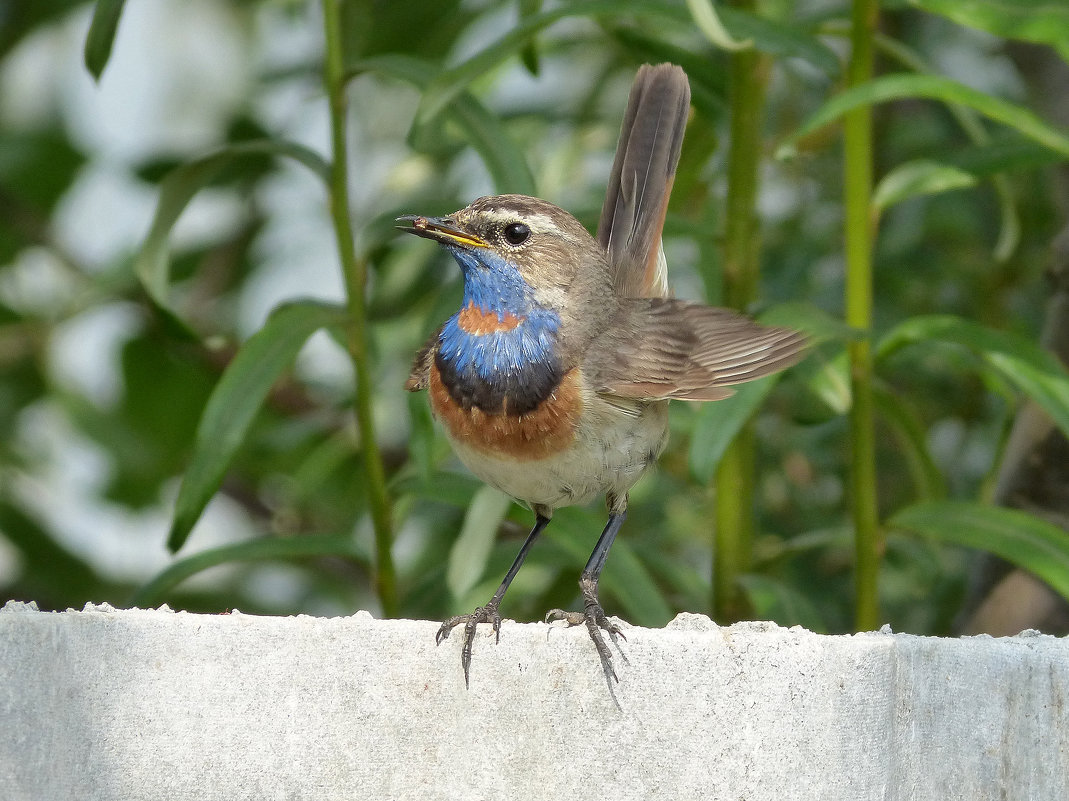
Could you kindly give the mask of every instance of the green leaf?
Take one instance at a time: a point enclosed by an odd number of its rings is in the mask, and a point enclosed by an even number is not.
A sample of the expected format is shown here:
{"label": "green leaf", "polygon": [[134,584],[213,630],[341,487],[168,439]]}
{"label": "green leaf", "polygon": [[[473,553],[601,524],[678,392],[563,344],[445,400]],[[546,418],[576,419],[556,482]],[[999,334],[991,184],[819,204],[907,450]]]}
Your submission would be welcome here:
{"label": "green leaf", "polygon": [[[600,581],[603,591],[610,593],[623,607],[621,616],[636,625],[651,626],[664,625],[671,617],[672,611],[659,589],[653,577],[625,539],[628,530],[626,526],[613,546]],[[546,531],[546,536],[565,549],[576,564],[584,564],[606,519],[582,508],[570,507],[558,510]]]}
{"label": "green leaf", "polygon": [[87,69],[97,82],[100,78],[110,57],[114,40],[122,13],[125,0],[97,0],[84,47],[84,61]]}
{"label": "green leaf", "polygon": [[39,245],[38,225],[28,226],[24,217],[26,212],[18,212],[15,208],[25,204],[44,220],[75,180],[87,158],[76,149],[63,133],[57,130],[30,128],[17,132],[9,125],[7,130],[0,130],[0,197],[5,209],[0,215],[0,264],[7,266],[23,248],[29,245]]}
{"label": "green leaf", "polygon": [[410,424],[409,447],[409,464],[415,474],[426,484],[430,481],[435,465],[434,455],[435,433],[433,420],[427,400],[419,393],[406,392],[406,400]]}
{"label": "green leaf", "polygon": [[785,141],[776,152],[779,159],[791,156],[799,140],[837,119],[852,109],[867,105],[912,98],[927,98],[968,106],[993,120],[1004,124],[1064,157],[1069,157],[1069,135],[1051,126],[1027,109],[940,76],[911,74],[892,74],[860,84],[834,96],[807,119],[800,128]]}
{"label": "green leaf", "polygon": [[994,256],[997,261],[1004,262],[1010,258],[1020,241],[1021,229],[1018,210],[1011,184],[1004,173],[1042,168],[1064,160],[1061,155],[1031,141],[1015,138],[1009,141],[986,142],[957,150],[941,159],[945,164],[959,168],[978,178],[990,177],[999,200],[1001,221],[999,236],[994,249]]}
{"label": "green leaf", "polygon": [[930,501],[908,507],[894,515],[887,523],[891,527],[929,537],[945,543],[975,548],[998,556],[1036,575],[1069,601],[1069,534],[1063,529],[1024,512],[975,503],[955,501]]}
{"label": "green leaf", "polygon": [[1005,38],[1018,39],[1053,46],[1064,60],[1069,61],[1069,5],[1062,0],[909,0],[910,5],[948,18],[962,25],[982,30]]}
{"label": "green leaf", "polygon": [[[1007,261],[1019,244],[1021,232],[1018,209],[1012,188],[1006,176],[994,174],[1014,167],[1006,166],[991,173],[993,186],[999,203],[1001,222],[998,237],[992,254],[999,263]],[[877,34],[876,43],[879,48],[913,72],[933,75],[934,71],[920,54],[900,41]],[[947,105],[947,111],[954,118],[970,140],[982,149],[989,147],[990,136],[978,116],[972,109],[952,103]],[[977,176],[985,174],[959,162],[956,157],[960,150],[955,150],[954,154],[940,160],[961,167]],[[1046,154],[1048,158],[1056,154],[1031,143],[1026,144]]]}
{"label": "green leaf", "polygon": [[207,156],[185,164],[171,172],[162,182],[160,196],[152,224],[135,262],[134,269],[149,295],[162,309],[172,310],[169,298],[170,264],[168,244],[170,232],[194,195],[211,182],[236,159],[253,155],[267,155],[286,156],[303,164],[315,173],[329,186],[329,167],[318,154],[299,144],[275,140],[257,140],[227,146]]}
{"label": "green leaf", "polygon": [[461,598],[473,588],[483,577],[499,529],[512,504],[512,498],[489,486],[482,486],[475,494],[466,512],[460,534],[450,550],[446,572],[446,584],[454,598]]}
{"label": "green leaf", "polygon": [[845,347],[836,348],[829,354],[828,349],[818,347],[826,342],[843,343],[861,339],[862,333],[810,303],[791,302],[776,305],[763,312],[758,319],[764,324],[793,328],[806,334],[810,351],[793,371],[806,387],[807,393],[796,398],[792,410],[798,420],[826,419],[829,412],[835,415],[845,413],[852,402]]}
{"label": "green leaf", "polygon": [[[476,151],[484,161],[498,190],[503,193],[536,194],[535,182],[523,153],[515,144],[497,117],[467,91],[457,95],[443,114],[444,118],[458,127],[463,137]],[[392,54],[357,61],[350,66],[350,77],[365,72],[374,72],[390,76],[413,84],[425,90],[435,73],[435,67],[427,61],[404,55]],[[415,150],[427,150],[428,145],[441,137],[440,124],[422,125],[414,124],[410,142]]]}
{"label": "green leaf", "polygon": [[723,4],[718,10],[721,21],[734,39],[752,40],[755,49],[781,58],[797,58],[808,62],[822,71],[829,77],[837,77],[841,71],[841,63],[836,53],[819,39],[802,30],[795,23],[781,23],[762,16],[737,9]]}
{"label": "green leaf", "polygon": [[861,338],[862,334],[845,323],[840,319],[832,316],[815,305],[805,302],[789,302],[778,304],[767,309],[757,316],[762,324],[796,329],[805,334],[811,347],[830,341],[848,342]]}
{"label": "green leaf", "polygon": [[306,535],[261,539],[210,549],[175,562],[139,589],[128,602],[130,606],[144,608],[154,607],[163,601],[167,594],[179,584],[192,576],[209,568],[228,563],[332,556],[350,559],[365,565],[370,565],[370,554],[356,545],[353,536],[349,533],[329,535]]}
{"label": "green leaf", "polygon": [[[444,111],[471,82],[490,71],[511,56],[518,55],[527,42],[539,32],[562,19],[575,16],[619,18],[623,10],[638,17],[645,17],[692,26],[693,22],[687,10],[662,3],[637,1],[622,7],[618,0],[592,0],[558,8],[525,18],[501,39],[460,64],[436,75],[425,93],[416,116],[417,125],[424,125]],[[732,39],[750,38],[757,49],[781,56],[806,58],[830,74],[838,74],[839,62],[833,51],[814,37],[755,15],[724,7],[720,9],[720,17]]]}
{"label": "green leaf", "polygon": [[947,495],[946,481],[931,456],[928,446],[928,433],[920,418],[906,400],[896,396],[880,383],[875,383],[873,387],[873,397],[880,415],[898,437],[919,497],[927,499],[940,499]]}
{"label": "green leaf", "polygon": [[60,609],[66,603],[73,605],[81,604],[89,597],[100,597],[109,590],[115,592],[118,588],[105,582],[89,563],[65,548],[54,534],[18,506],[0,495],[0,527],[5,543],[21,574],[5,593],[9,598],[20,594]]}
{"label": "green leaf", "polygon": [[[734,387],[735,393],[726,399],[706,404],[701,407],[691,440],[689,459],[690,471],[697,481],[705,483],[711,479],[727,447],[771,391],[782,374],[778,374]],[[757,318],[764,324],[793,328],[806,334],[811,346],[827,340],[856,339],[857,332],[811,304],[799,303],[784,303],[767,310]]]}
{"label": "green leaf", "polygon": [[[454,100],[446,117],[460,128],[466,140],[482,158],[499,192],[533,195],[536,191],[535,181],[528,165],[526,157],[508,134],[498,118],[468,92],[463,92]],[[414,132],[415,145],[421,145],[421,138],[429,135],[429,130],[416,128]]]}
{"label": "green leaf", "polygon": [[711,480],[729,444],[765,399],[779,378],[778,374],[739,385],[732,396],[714,403],[704,404],[698,413],[698,418],[691,440],[689,455],[690,471],[697,481],[706,483]]}
{"label": "green leaf", "polygon": [[[460,473],[437,471],[428,476],[423,476],[416,470],[402,469],[391,484],[391,488],[397,497],[408,495],[424,500],[445,504],[462,509],[467,508],[478,489],[484,485],[468,473]],[[425,406],[427,400],[419,398]]]}
{"label": "green leaf", "polygon": [[183,478],[177,500],[174,518],[168,540],[168,546],[173,552],[181,548],[211,497],[217,490],[233,457],[243,442],[257,412],[278,376],[287,369],[311,334],[324,327],[346,325],[348,318],[344,308],[304,300],[280,307],[269,318],[263,328],[246,341],[226,369],[208,401],[195,436],[191,462]]}
{"label": "green leaf", "polygon": [[799,625],[813,632],[825,633],[827,628],[816,606],[802,593],[787,583],[768,576],[753,574],[739,576],[739,583],[743,589],[754,612],[755,619],[764,620],[772,620],[783,626]]}
{"label": "green leaf", "polygon": [[[920,195],[940,193],[975,186],[981,178],[989,177],[998,178],[1000,173],[1045,167],[1063,160],[1058,154],[1033,142],[1014,140],[968,147],[947,155],[940,160],[918,159],[899,165],[886,174],[876,187],[872,202],[874,208],[881,213],[892,205]],[[1019,227],[1008,188],[996,185],[1003,208],[1004,226],[996,252],[1001,261],[1007,258],[1014,248],[1019,237]]]}
{"label": "green leaf", "polygon": [[945,164],[957,167],[976,177],[987,177],[1006,172],[1040,169],[1057,163],[1062,160],[1058,155],[1047,148],[1030,141],[1015,139],[975,145],[958,149],[939,159]]}
{"label": "green leaf", "polygon": [[725,28],[710,0],[686,0],[687,7],[697,26],[706,38],[717,47],[729,51],[738,51],[753,48],[753,39],[747,39],[739,41],[732,38]]}
{"label": "green leaf", "polygon": [[[536,40],[532,39],[523,48],[520,53],[521,62],[531,75],[537,75],[540,67],[539,51]],[[544,0],[519,0],[518,9],[521,20],[541,12],[544,4]]]}
{"label": "green leaf", "polygon": [[[815,368],[802,364],[801,373],[806,376],[805,381],[806,388],[823,407],[825,411],[837,415],[845,414],[850,408],[852,403],[852,390],[849,373],[850,369],[846,349],[842,348],[829,358],[817,360]],[[823,419],[824,414],[820,414],[818,419]],[[810,363],[814,362],[811,356]]]}
{"label": "green leaf", "polygon": [[977,177],[958,167],[927,159],[919,159],[901,164],[890,171],[882,178],[876,187],[871,201],[874,208],[881,213],[892,205],[917,196],[942,193],[948,191],[975,186],[978,182]]}
{"label": "green leaf", "polygon": [[905,345],[918,344],[928,347],[936,343],[952,343],[970,348],[990,367],[1043,408],[1063,433],[1069,436],[1069,376],[1055,357],[1030,340],[1004,332],[990,329],[973,322],[950,316],[934,315],[914,317],[903,322],[886,334],[878,344],[877,359],[884,359]]}
{"label": "green leaf", "polygon": [[623,607],[623,615],[635,625],[652,626],[662,626],[671,619],[673,612],[649,571],[627,541],[617,541],[614,545],[603,576],[603,583]]}

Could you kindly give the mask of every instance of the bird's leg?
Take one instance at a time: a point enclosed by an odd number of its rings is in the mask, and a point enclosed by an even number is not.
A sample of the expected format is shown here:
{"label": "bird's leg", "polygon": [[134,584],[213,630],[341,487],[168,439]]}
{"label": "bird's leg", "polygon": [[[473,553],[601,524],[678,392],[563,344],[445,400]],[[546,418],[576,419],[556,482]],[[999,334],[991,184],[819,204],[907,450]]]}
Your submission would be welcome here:
{"label": "bird's leg", "polygon": [[[626,498],[623,508],[610,512],[609,519],[579,579],[579,585],[584,604],[583,612],[569,612],[559,609],[552,610],[546,614],[546,622],[553,620],[564,620],[570,625],[585,625],[596,648],[606,674],[619,681],[612,666],[612,654],[601,633],[602,628],[612,636],[617,635],[627,640],[618,626],[607,619],[598,597],[598,581],[610,548],[626,517]],[[610,508],[616,505],[610,498]]]}
{"label": "bird's leg", "polygon": [[509,586],[520,569],[531,547],[539,535],[550,521],[550,515],[536,510],[536,522],[496,592],[487,604],[477,608],[470,614],[454,616],[443,622],[436,634],[436,645],[447,638],[451,630],[463,622],[465,634],[462,652],[462,663],[467,688],[469,680],[469,670],[474,637],[478,623],[491,623],[495,634],[495,642],[499,641],[501,620],[499,605]]}

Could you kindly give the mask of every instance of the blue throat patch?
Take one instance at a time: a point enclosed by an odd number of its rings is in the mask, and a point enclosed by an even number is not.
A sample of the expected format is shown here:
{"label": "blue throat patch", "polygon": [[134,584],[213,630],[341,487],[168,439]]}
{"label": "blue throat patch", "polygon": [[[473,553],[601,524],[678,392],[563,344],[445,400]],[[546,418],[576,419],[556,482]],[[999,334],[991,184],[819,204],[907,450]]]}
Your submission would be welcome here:
{"label": "blue throat patch", "polygon": [[461,324],[462,311],[452,316],[445,324],[439,336],[439,345],[435,360],[445,387],[454,401],[467,410],[475,406],[486,413],[520,415],[533,411],[557,387],[563,374],[555,346],[560,317],[556,312],[535,304],[532,291],[513,266],[490,250],[471,251],[448,247],[464,273],[464,307],[472,307],[485,316],[495,315],[502,328],[479,333],[464,330]]}

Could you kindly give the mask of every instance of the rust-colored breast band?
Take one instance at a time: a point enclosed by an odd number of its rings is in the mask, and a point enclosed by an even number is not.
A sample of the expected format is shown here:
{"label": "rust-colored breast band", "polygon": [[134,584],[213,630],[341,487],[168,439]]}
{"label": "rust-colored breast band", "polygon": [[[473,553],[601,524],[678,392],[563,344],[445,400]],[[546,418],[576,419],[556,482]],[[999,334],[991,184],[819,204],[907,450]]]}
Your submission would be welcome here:
{"label": "rust-colored breast band", "polygon": [[452,398],[443,383],[437,365],[431,367],[429,391],[432,411],[447,429],[452,438],[474,449],[499,458],[509,458],[521,461],[532,461],[546,458],[566,449],[573,441],[582,409],[579,368],[574,368],[566,373],[555,390],[533,410],[526,414],[515,416],[507,413],[489,414],[475,407],[463,410]]}

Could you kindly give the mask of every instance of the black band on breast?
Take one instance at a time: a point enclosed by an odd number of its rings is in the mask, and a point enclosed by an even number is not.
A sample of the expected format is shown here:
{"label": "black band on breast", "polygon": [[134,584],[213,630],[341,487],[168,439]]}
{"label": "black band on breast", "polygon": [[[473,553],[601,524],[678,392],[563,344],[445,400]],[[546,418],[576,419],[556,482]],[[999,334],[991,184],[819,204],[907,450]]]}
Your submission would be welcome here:
{"label": "black band on breast", "polygon": [[563,376],[563,370],[558,360],[532,362],[503,371],[488,379],[479,376],[474,369],[458,370],[455,363],[438,352],[434,358],[442,383],[455,403],[465,410],[476,408],[487,414],[506,414],[512,416],[521,416],[534,410],[555,391]]}

